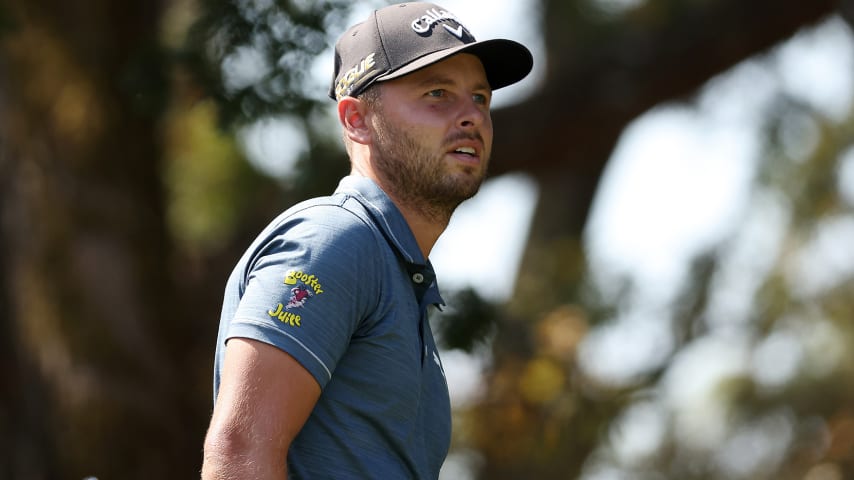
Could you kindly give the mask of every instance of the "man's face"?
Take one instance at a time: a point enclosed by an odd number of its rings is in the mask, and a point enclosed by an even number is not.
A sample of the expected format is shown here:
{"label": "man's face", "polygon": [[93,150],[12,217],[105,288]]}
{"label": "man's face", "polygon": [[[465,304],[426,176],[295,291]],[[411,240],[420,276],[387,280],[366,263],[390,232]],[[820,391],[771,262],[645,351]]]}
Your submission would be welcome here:
{"label": "man's face", "polygon": [[491,93],[482,64],[478,58],[469,54],[459,54],[408,75],[381,83],[381,104],[370,116],[373,132],[372,152],[376,170],[386,187],[401,201],[451,212],[458,204],[476,193],[486,173],[493,137],[493,131],[489,108]]}

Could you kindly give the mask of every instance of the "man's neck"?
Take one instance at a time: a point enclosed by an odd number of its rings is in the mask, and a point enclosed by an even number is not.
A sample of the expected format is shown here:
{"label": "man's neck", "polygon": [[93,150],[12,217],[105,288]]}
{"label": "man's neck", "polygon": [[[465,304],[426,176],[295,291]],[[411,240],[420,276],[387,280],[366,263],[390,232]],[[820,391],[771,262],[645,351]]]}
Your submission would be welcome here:
{"label": "man's neck", "polygon": [[408,205],[399,201],[392,193],[387,192],[392,200],[400,211],[410,228],[425,259],[427,259],[433,247],[448,225],[450,218],[450,213],[429,212],[424,209],[417,206]]}
{"label": "man's neck", "polygon": [[389,197],[401,213],[409,226],[423,255],[426,260],[439,237],[448,226],[453,210],[433,203],[426,199],[414,198],[386,182],[374,170],[363,168],[360,163],[355,163],[350,175],[357,175],[371,178]]}

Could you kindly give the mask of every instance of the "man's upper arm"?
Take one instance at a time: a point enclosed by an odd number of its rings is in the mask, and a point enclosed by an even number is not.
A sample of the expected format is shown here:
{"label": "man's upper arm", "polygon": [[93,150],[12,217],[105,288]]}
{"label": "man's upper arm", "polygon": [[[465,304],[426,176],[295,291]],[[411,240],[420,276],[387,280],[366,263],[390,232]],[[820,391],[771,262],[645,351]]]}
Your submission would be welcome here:
{"label": "man's upper arm", "polygon": [[[233,338],[227,343],[221,377],[221,382],[206,443],[206,469],[223,460],[237,463],[235,473],[251,474],[253,478],[268,478],[264,475],[276,475],[280,478],[285,468],[286,454],[291,442],[303,426],[319,397],[321,390],[313,375],[289,354],[274,346],[255,340],[240,338]],[[240,470],[241,465],[251,467],[251,471]],[[226,456],[218,461],[212,457]]]}

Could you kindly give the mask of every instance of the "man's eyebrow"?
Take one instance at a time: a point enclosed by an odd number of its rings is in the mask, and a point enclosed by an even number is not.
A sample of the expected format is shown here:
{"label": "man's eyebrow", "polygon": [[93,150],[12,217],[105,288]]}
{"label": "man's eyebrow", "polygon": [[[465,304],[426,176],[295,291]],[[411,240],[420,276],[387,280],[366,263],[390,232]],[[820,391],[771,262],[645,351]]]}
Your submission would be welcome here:
{"label": "man's eyebrow", "polygon": [[439,85],[452,85],[456,83],[450,78],[445,76],[433,75],[424,78],[418,82],[418,86],[425,87]]}
{"label": "man's eyebrow", "polygon": [[[420,87],[441,86],[452,86],[458,83],[449,77],[440,75],[427,76],[416,84]],[[489,92],[493,91],[487,82],[479,82],[474,86],[474,90],[484,90]]]}

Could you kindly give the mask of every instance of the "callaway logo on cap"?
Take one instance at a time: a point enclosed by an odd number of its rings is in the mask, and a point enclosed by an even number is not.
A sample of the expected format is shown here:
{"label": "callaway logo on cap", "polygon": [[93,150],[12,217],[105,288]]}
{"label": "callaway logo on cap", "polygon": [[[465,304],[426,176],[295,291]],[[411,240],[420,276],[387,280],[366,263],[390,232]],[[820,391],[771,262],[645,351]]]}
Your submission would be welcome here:
{"label": "callaway logo on cap", "polygon": [[534,60],[526,47],[514,41],[503,39],[476,41],[474,37],[455,15],[435,4],[418,2],[393,5],[375,11],[364,21],[353,26],[341,36],[336,45],[333,81],[329,93],[330,98],[336,100],[346,96],[356,96],[375,82],[393,79],[407,74],[458,53],[470,53],[479,57],[484,67],[490,87],[494,90],[514,83],[525,77],[531,70]]}

